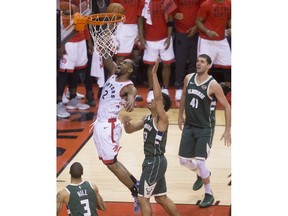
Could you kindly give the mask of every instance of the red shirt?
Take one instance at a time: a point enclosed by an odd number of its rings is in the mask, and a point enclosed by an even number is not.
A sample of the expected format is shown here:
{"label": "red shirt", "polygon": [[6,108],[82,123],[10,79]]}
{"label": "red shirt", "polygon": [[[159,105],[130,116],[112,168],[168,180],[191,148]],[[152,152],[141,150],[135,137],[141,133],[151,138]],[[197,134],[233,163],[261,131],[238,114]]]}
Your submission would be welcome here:
{"label": "red shirt", "polygon": [[126,21],[123,23],[128,24],[137,24],[137,12],[139,0],[128,0],[130,1],[124,0],[110,0],[110,4],[113,3],[119,3],[124,6],[125,11]]}
{"label": "red shirt", "polygon": [[195,26],[195,22],[199,8],[200,8],[200,4],[206,0],[174,0],[177,6],[177,8],[173,13],[174,16],[177,13],[183,13],[183,19],[181,20],[174,19],[175,21],[176,27],[176,31],[179,32],[183,33],[187,33],[186,31],[190,29],[194,26]]}
{"label": "red shirt", "polygon": [[[168,34],[168,29],[164,14],[162,10],[161,4],[162,0],[151,0],[150,5],[151,6],[150,10],[152,22],[152,25],[150,25],[145,22],[144,27],[144,36],[145,40],[152,41],[158,41],[167,38]],[[144,9],[145,0],[140,0],[137,16],[141,16],[142,12],[143,7]]]}
{"label": "red shirt", "polygon": [[[215,0],[206,0],[200,7],[200,8],[198,12],[198,17],[204,19],[203,24],[204,22],[204,26],[210,30],[214,31],[218,33],[219,37],[213,38],[213,40],[221,40],[225,38],[225,30],[227,25],[227,21],[231,18],[231,1],[229,0],[224,0],[224,1],[220,3]],[[205,32],[200,31],[200,37],[211,40],[207,35]]]}

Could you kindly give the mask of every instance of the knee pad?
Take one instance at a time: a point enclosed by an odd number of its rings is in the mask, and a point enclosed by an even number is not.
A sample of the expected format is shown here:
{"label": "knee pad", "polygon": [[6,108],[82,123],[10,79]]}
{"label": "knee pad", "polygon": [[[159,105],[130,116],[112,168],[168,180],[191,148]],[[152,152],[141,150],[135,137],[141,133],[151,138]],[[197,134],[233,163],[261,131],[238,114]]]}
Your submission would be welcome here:
{"label": "knee pad", "polygon": [[204,179],[210,176],[210,173],[206,165],[205,160],[202,160],[196,159],[196,163],[199,170],[200,175],[202,179]]}
{"label": "knee pad", "polygon": [[194,172],[197,168],[197,163],[196,165],[195,160],[191,159],[187,159],[179,157],[179,161],[180,165],[181,165],[188,168],[189,169],[193,170]]}

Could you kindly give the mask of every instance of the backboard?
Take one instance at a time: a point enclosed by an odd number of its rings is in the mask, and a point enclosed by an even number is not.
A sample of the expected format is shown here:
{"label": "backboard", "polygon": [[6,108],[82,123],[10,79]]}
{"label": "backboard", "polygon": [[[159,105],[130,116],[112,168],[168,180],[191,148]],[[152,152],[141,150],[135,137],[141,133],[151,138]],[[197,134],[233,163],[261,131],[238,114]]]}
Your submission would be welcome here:
{"label": "backboard", "polygon": [[106,11],[107,5],[109,5],[110,0],[57,0],[57,11],[56,9],[57,15],[57,47],[58,47],[66,43],[72,37],[78,32],[74,29],[73,20],[73,13],[78,12],[82,15],[86,15],[85,16],[98,13],[103,13]]}
{"label": "backboard", "polygon": [[74,28],[73,21],[73,14],[77,12],[78,12],[82,15],[90,15],[93,11],[93,7],[95,6],[91,3],[95,1],[89,0],[57,0],[57,45],[59,48],[59,45],[64,44],[77,32]]}

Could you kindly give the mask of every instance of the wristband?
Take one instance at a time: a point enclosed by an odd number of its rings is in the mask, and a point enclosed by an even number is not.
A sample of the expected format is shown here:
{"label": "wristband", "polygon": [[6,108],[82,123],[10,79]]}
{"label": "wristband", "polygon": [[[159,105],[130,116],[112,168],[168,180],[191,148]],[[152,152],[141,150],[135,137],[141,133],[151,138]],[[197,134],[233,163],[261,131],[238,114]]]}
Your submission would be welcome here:
{"label": "wristband", "polygon": [[174,27],[174,22],[172,21],[168,21],[167,24],[168,27]]}

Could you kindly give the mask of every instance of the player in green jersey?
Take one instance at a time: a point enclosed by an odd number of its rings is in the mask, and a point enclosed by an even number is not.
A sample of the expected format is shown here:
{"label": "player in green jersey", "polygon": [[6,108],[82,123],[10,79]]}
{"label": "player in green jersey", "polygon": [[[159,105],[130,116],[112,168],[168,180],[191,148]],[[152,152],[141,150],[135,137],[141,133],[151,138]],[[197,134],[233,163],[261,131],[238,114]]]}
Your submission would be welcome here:
{"label": "player in green jersey", "polygon": [[142,166],[142,171],[139,188],[138,198],[141,210],[143,216],[152,216],[152,210],[150,204],[150,199],[153,195],[156,202],[160,204],[170,216],[179,216],[176,206],[172,200],[167,195],[167,191],[165,175],[167,167],[167,160],[165,156],[165,152],[169,122],[167,112],[171,106],[171,98],[166,94],[161,92],[161,88],[157,76],[157,71],[159,63],[159,58],[152,69],[152,78],[154,99],[147,105],[151,113],[143,117],[140,121],[132,122],[130,116],[123,116],[123,122],[124,128],[127,133],[131,133],[143,129],[144,145],[144,151],[145,157]]}
{"label": "player in green jersey", "polygon": [[[224,107],[225,117],[225,130],[221,138],[221,141],[224,137],[224,144],[230,147],[231,141],[231,135],[230,131],[231,125],[231,111],[230,106],[219,83],[214,78],[208,74],[212,62],[210,57],[204,53],[198,56],[196,67],[196,73],[186,75],[184,82],[183,93],[181,97],[178,118],[178,125],[181,131],[184,123],[179,150],[179,160],[181,165],[197,173],[197,179],[193,186],[193,190],[199,190],[204,182],[205,194],[203,201],[198,205],[201,207],[208,207],[212,205],[214,201],[214,199],[210,185],[210,177],[211,173],[207,167],[205,162],[209,155],[210,150],[212,146],[212,142],[215,124],[215,118],[216,100]],[[184,110],[186,119],[184,120]]]}
{"label": "player in green jersey", "polygon": [[71,183],[57,193],[57,215],[60,215],[60,212],[64,204],[66,204],[68,212],[72,215],[83,215],[98,216],[97,209],[104,211],[106,210],[106,206],[101,195],[100,194],[98,188],[95,183],[82,180],[83,170],[83,166],[79,162],[75,162],[70,166]]}

